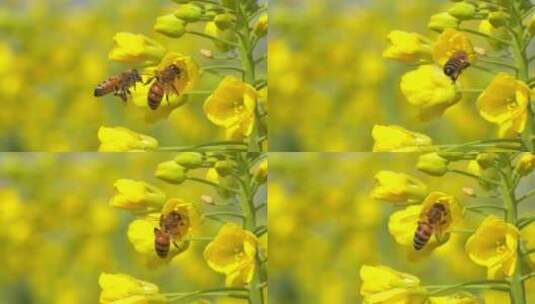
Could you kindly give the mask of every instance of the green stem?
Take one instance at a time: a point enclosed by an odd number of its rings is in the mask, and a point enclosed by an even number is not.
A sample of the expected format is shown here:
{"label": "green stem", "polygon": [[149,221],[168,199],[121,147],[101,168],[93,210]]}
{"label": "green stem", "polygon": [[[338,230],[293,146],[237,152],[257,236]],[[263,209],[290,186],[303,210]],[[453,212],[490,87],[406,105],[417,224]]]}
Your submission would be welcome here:
{"label": "green stem", "polygon": [[240,67],[224,65],[213,65],[211,66],[205,66],[201,68],[201,71],[214,70],[231,70],[239,72],[243,75],[245,73],[244,69],[240,68]]}
{"label": "green stem", "polygon": [[[517,201],[515,195],[515,189],[512,188],[512,183],[511,179],[513,172],[508,155],[507,158],[506,167],[500,172],[501,176],[500,191],[504,202],[504,206],[507,210],[506,215],[506,221],[515,226],[518,219]],[[525,304],[525,292],[524,285],[522,281],[522,262],[520,258],[517,258],[515,270],[511,278],[511,286],[510,295],[513,304]],[[519,241],[517,248],[517,254],[521,253],[521,245]]]}
{"label": "green stem", "polygon": [[510,42],[506,40],[500,39],[493,36],[490,36],[486,34],[475,30],[463,28],[459,28],[459,30],[479,36],[489,39],[494,40],[501,43],[505,45],[510,45]]}
{"label": "green stem", "polygon": [[498,183],[496,181],[481,177],[482,176],[475,175],[471,173],[464,171],[456,169],[448,169],[448,172],[454,173],[462,175],[476,179],[481,180],[485,182],[490,184],[497,185]]}
{"label": "green stem", "polygon": [[516,224],[519,229],[522,229],[528,225],[534,222],[535,222],[535,216],[530,216],[532,217],[527,217],[519,219]]}
{"label": "green stem", "polygon": [[[523,37],[525,30],[518,8],[516,6],[517,4],[512,0],[509,6],[510,13],[517,22],[514,28],[512,49],[513,49],[514,58],[517,69],[519,79],[527,84],[530,78],[529,73],[529,61],[526,52],[526,46]],[[534,133],[534,125],[533,120],[534,112],[532,103],[528,93],[527,118],[526,125],[522,135],[523,142],[529,151],[535,152],[535,148],[532,140],[531,139]]]}
{"label": "green stem", "polygon": [[235,217],[239,218],[244,221],[245,221],[245,218],[243,214],[238,213],[234,212],[221,211],[218,211],[214,212],[206,212],[202,214],[202,218],[207,217],[227,216],[231,217]]}
{"label": "green stem", "polygon": [[535,189],[533,189],[518,199],[518,201],[519,203],[535,195]]}
{"label": "green stem", "polygon": [[491,64],[507,68],[517,71],[518,69],[517,67],[500,61],[489,59],[483,58],[479,58],[478,61],[484,63]]}
{"label": "green stem", "polygon": [[438,289],[433,291],[428,294],[431,295],[435,295],[442,294],[456,290],[463,289],[495,289],[507,291],[508,290],[508,286],[506,281],[494,280],[483,280],[481,281],[477,281],[467,282],[456,284],[439,287]]}
{"label": "green stem", "polygon": [[479,205],[474,205],[466,206],[465,209],[495,209],[503,212],[507,212],[507,210],[503,207],[495,205],[487,204],[477,204]]}
{"label": "green stem", "polygon": [[[250,174],[251,165],[246,156],[241,153],[238,157],[240,175],[238,178],[241,190],[239,197],[240,207],[245,219],[244,223],[245,229],[253,233],[257,230],[257,226],[256,211],[254,201],[255,193],[250,186],[252,181],[255,178]],[[251,304],[263,304],[264,300],[262,290],[260,286],[263,281],[263,274],[264,270],[262,265],[259,260],[258,249],[255,259],[255,269],[252,280],[250,283],[249,294],[249,299]]]}
{"label": "green stem", "polygon": [[209,39],[218,42],[223,43],[227,45],[235,48],[239,45],[233,42],[224,40],[207,34],[201,32],[188,30],[184,33],[186,33]]}
{"label": "green stem", "polygon": [[535,272],[532,272],[528,274],[523,276],[522,279],[522,281],[524,281],[532,277],[535,277]]}
{"label": "green stem", "polygon": [[193,177],[187,177],[187,180],[192,181],[193,181],[211,186],[213,187],[222,189],[228,191],[232,193],[237,193],[237,190],[226,187],[218,184],[201,178]]}
{"label": "green stem", "polygon": [[[246,13],[244,8],[241,3],[237,3],[238,19],[238,31],[237,29],[239,39],[238,48],[242,67],[244,71],[243,77],[245,82],[254,87],[256,80],[256,64],[253,56],[254,46],[252,30],[249,25],[249,17]],[[255,119],[252,133],[249,137],[249,150],[253,152],[262,151],[262,145],[256,140],[260,137],[264,136],[266,132],[265,128],[262,123],[259,114],[259,106],[257,103],[254,113]]]}

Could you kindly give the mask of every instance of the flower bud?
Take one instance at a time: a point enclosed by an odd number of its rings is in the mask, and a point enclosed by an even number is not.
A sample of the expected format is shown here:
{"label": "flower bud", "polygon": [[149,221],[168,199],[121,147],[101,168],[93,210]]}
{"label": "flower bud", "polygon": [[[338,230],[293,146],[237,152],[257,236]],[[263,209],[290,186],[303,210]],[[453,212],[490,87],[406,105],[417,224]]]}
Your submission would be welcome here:
{"label": "flower bud", "polygon": [[215,16],[214,21],[214,22],[219,29],[224,31],[225,30],[229,28],[236,22],[236,18],[233,14],[227,13],[223,14],[219,14]]}
{"label": "flower bud", "polygon": [[268,15],[266,14],[262,14],[259,18],[255,24],[253,28],[254,32],[255,33],[257,37],[265,37],[263,36],[267,35],[268,29]]}
{"label": "flower bud", "polygon": [[411,176],[402,173],[398,173],[390,171],[381,171],[375,175],[376,184],[370,195],[375,199],[403,204],[414,201],[421,201],[427,194],[427,186],[419,180]]}
{"label": "flower bud", "polygon": [[491,12],[488,17],[488,21],[492,24],[492,26],[497,28],[498,27],[504,26],[509,19],[510,17],[510,15],[502,11],[497,11],[495,12]]}
{"label": "flower bud", "polygon": [[118,152],[141,151],[148,151],[155,150],[158,146],[158,142],[155,138],[134,132],[128,129],[121,127],[100,127],[98,133],[98,138],[100,142],[99,151],[102,152]]}
{"label": "flower bud", "polygon": [[264,158],[256,168],[254,168],[252,173],[254,176],[256,182],[260,184],[265,182],[267,181],[268,171],[268,160]]}
{"label": "flower bud", "polygon": [[186,173],[186,169],[173,160],[171,161],[162,162],[158,165],[155,173],[156,177],[160,179],[169,183],[176,184],[180,184],[184,182],[187,178]]}
{"label": "flower bud", "polygon": [[531,35],[535,35],[535,15],[534,15],[529,22],[528,27],[528,29]]}
{"label": "flower bud", "polygon": [[126,32],[120,32],[113,37],[114,45],[108,56],[110,60],[128,63],[156,63],[160,61],[164,55],[166,51],[164,47],[154,40],[142,35],[138,35]]}
{"label": "flower bud", "polygon": [[[236,36],[232,31],[228,29],[223,31],[218,28],[214,21],[210,22],[207,22],[205,26],[204,33],[211,36],[218,38],[225,41],[231,42],[235,42],[236,40]],[[231,48],[230,47],[229,45],[222,42],[216,41],[214,41],[214,45],[221,51],[227,51]]]}
{"label": "flower bud", "polygon": [[476,160],[479,165],[482,169],[486,169],[490,167],[493,167],[495,163],[498,159],[498,155],[497,155],[494,153],[479,153],[476,158]]}
{"label": "flower bud", "polygon": [[166,303],[167,301],[165,296],[159,293],[159,288],[155,284],[137,279],[128,275],[119,273],[117,274],[101,273],[99,277],[99,284],[102,290],[100,296],[100,303]]}
{"label": "flower bud", "polygon": [[189,169],[193,169],[197,168],[201,166],[204,160],[204,156],[202,153],[196,152],[184,152],[177,155],[174,160],[175,162],[184,167]]}
{"label": "flower bud", "polygon": [[436,31],[441,32],[447,28],[454,28],[458,27],[460,20],[453,16],[448,13],[440,13],[438,14],[432,15],[428,24],[427,27],[432,30]]}
{"label": "flower bud", "polygon": [[178,18],[171,14],[158,17],[154,26],[155,31],[172,38],[178,38],[182,36],[185,32],[186,22]]}
{"label": "flower bud", "polygon": [[[510,40],[510,35],[505,27],[494,27],[489,20],[482,20],[478,26],[479,31],[490,36],[504,40]],[[507,47],[507,45],[493,39],[487,39],[487,41],[491,46],[493,48],[498,50]]]}
{"label": "flower bud", "polygon": [[520,156],[520,157],[517,163],[516,162],[515,170],[517,174],[521,176],[525,176],[531,173],[535,168],[535,154],[531,153],[525,153]]}
{"label": "flower bud", "polygon": [[174,13],[174,15],[178,18],[183,20],[187,22],[195,22],[200,20],[200,19],[203,15],[203,8],[200,7],[194,4],[184,4],[179,7]]}
{"label": "flower bud", "polygon": [[227,160],[217,161],[214,167],[218,174],[223,177],[226,176],[232,172],[232,169],[236,166],[236,162]]}
{"label": "flower bud", "polygon": [[418,158],[417,169],[430,175],[437,176],[443,176],[447,172],[449,161],[441,157],[436,153],[430,153],[422,155]]}
{"label": "flower bud", "polygon": [[144,182],[127,179],[120,179],[115,182],[114,186],[116,193],[109,202],[111,206],[126,209],[133,211],[144,211],[150,209],[160,209],[163,205],[165,203],[166,197],[164,193],[156,187]]}
{"label": "flower bud", "polygon": [[462,20],[472,19],[475,16],[477,9],[475,5],[462,1],[464,2],[459,2],[454,5],[447,11],[450,15],[459,19]]}

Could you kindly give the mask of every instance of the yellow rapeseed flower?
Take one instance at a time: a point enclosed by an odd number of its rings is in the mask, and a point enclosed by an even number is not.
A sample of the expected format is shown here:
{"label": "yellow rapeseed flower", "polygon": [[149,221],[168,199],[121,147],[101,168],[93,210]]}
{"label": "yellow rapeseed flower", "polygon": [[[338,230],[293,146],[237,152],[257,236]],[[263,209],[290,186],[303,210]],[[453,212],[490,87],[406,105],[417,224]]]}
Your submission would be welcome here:
{"label": "yellow rapeseed flower", "polygon": [[158,286],[152,283],[140,280],[125,274],[117,274],[101,273],[99,277],[99,284],[102,289],[99,302],[102,304],[138,304],[161,303],[166,303],[167,301],[165,296],[160,294]]}
{"label": "yellow rapeseed flower", "polygon": [[530,90],[526,84],[517,80],[511,75],[502,72],[496,75],[489,85],[479,97],[476,102],[480,115],[486,120],[499,126],[499,137],[509,137],[521,133],[524,129],[526,125],[527,115],[527,107],[529,102]]}
{"label": "yellow rapeseed flower", "polygon": [[420,34],[401,31],[396,30],[389,33],[387,37],[389,44],[382,54],[384,58],[397,60],[408,63],[412,63],[427,59],[431,57],[431,47],[425,42]]}
{"label": "yellow rapeseed flower", "polygon": [[363,304],[424,304],[426,288],[420,287],[420,280],[415,276],[405,273],[399,272],[389,267],[380,265],[378,266],[363,265],[360,270],[360,278],[362,282],[360,288],[360,294],[363,298]]}
{"label": "yellow rapeseed flower", "polygon": [[164,55],[166,51],[164,47],[154,40],[140,34],[136,34],[125,32],[119,32],[113,38],[114,44],[112,49],[108,55],[109,59],[112,60],[128,63],[140,63],[147,64],[159,62]]}
{"label": "yellow rapeseed flower", "polygon": [[499,278],[504,275],[511,276],[515,270],[517,258],[517,251],[519,232],[515,226],[505,222],[504,220],[492,215],[487,217],[480,225],[474,234],[468,240],[466,244],[466,251],[470,259],[477,264],[488,268],[488,278]]}
{"label": "yellow rapeseed flower", "polygon": [[535,154],[533,153],[523,153],[518,159],[518,160],[515,165],[515,170],[518,175],[523,176],[530,174],[535,168]]}
{"label": "yellow rapeseed flower", "polygon": [[432,297],[428,298],[429,304],[479,304],[481,303],[479,299],[473,295],[469,293],[456,293],[454,294],[445,296],[437,297]]}
{"label": "yellow rapeseed flower", "polygon": [[100,142],[99,151],[102,152],[123,152],[150,151],[158,148],[158,142],[155,138],[135,132],[123,127],[107,127],[101,126],[98,131],[98,138]]}
{"label": "yellow rapeseed flower", "polygon": [[462,52],[466,53],[468,57],[468,61],[471,63],[475,60],[476,54],[469,38],[462,32],[456,30],[452,28],[449,28],[442,32],[439,36],[435,42],[433,49],[433,58],[435,62],[442,66],[447,62],[450,57],[458,52]]}
{"label": "yellow rapeseed flower", "polygon": [[158,70],[162,70],[169,66],[169,65],[174,64],[179,67],[180,71],[180,75],[175,80],[173,84],[175,88],[176,88],[180,95],[184,94],[192,90],[199,80],[200,74],[199,67],[195,61],[189,56],[185,56],[179,53],[173,52],[168,52],[163,58],[158,65]]}
{"label": "yellow rapeseed flower", "polygon": [[390,171],[380,171],[375,176],[376,183],[370,195],[375,199],[401,204],[412,202],[420,202],[427,194],[427,186],[419,180],[409,175]]}
{"label": "yellow rapeseed flower", "polygon": [[432,145],[432,139],[426,135],[420,133],[409,131],[402,127],[395,125],[391,125],[387,126],[383,125],[374,125],[372,132],[372,136],[374,140],[373,152],[420,152],[429,150]]}
{"label": "yellow rapeseed flower", "polygon": [[254,24],[253,29],[254,33],[258,36],[256,37],[263,37],[267,35],[268,31],[268,14],[262,14],[258,19],[256,23]]}
{"label": "yellow rapeseed flower", "polygon": [[149,217],[146,219],[137,219],[131,222],[128,227],[127,231],[127,235],[128,239],[133,246],[136,251],[142,254],[150,256],[156,256],[154,240],[154,228],[158,228],[157,223],[159,215],[158,213],[153,216]]}
{"label": "yellow rapeseed flower", "polygon": [[110,205],[117,208],[121,208],[133,211],[134,212],[141,212],[149,210],[155,210],[162,207],[166,199],[165,194],[160,190],[154,186],[144,182],[127,179],[120,179],[115,182],[114,187],[117,193],[110,199]]}
{"label": "yellow rapeseed flower", "polygon": [[434,237],[430,239],[428,247],[432,249],[440,244],[436,241],[443,241],[447,240],[446,232],[451,225],[458,222],[462,216],[462,212],[457,200],[453,197],[440,192],[431,192],[420,205],[410,206],[404,209],[393,213],[390,217],[388,224],[388,228],[389,232],[394,238],[397,243],[403,246],[412,247],[413,243],[414,235],[418,225],[418,221],[422,220],[422,215],[426,215],[435,203],[441,203],[445,205],[449,212],[445,224],[437,228],[434,232],[438,239]]}
{"label": "yellow rapeseed flower", "polygon": [[219,84],[215,90],[206,100],[204,104],[204,111],[210,121],[219,126],[226,128],[227,138],[240,139],[250,135],[254,125],[255,109],[256,105],[257,93],[253,87],[232,76],[226,76]]}
{"label": "yellow rapeseed flower", "polygon": [[173,198],[168,200],[164,205],[161,211],[161,213],[165,216],[172,212],[175,212],[179,214],[182,220],[178,228],[172,236],[175,239],[183,240],[198,224],[198,215],[192,204],[185,202],[180,199]]}
{"label": "yellow rapeseed flower", "polygon": [[251,281],[255,268],[254,268],[258,242],[256,236],[250,232],[243,229],[239,226],[233,223],[228,223],[221,227],[214,240],[210,242],[204,251],[204,257],[209,266],[215,271],[227,275],[226,284],[229,286],[236,286]]}
{"label": "yellow rapeseed flower", "polygon": [[429,120],[441,115],[449,107],[455,104],[460,100],[462,96],[455,85],[447,75],[445,75],[441,68],[436,65],[423,65],[414,70],[404,74],[401,80],[400,87],[403,94],[410,103],[419,107],[421,120]]}

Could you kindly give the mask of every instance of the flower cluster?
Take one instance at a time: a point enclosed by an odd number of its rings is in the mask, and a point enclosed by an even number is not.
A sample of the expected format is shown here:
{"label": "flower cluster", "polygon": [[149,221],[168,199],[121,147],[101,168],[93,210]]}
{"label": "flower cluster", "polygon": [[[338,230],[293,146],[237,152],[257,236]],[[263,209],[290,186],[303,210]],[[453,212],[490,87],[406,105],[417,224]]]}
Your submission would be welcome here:
{"label": "flower cluster", "polygon": [[[407,101],[418,108],[421,120],[428,121],[441,116],[448,109],[456,104],[464,97],[468,100],[467,95],[474,93],[479,94],[475,103],[478,112],[483,119],[498,126],[498,140],[482,140],[464,145],[450,145],[455,148],[482,150],[504,150],[515,151],[519,149],[533,151],[534,114],[530,100],[532,83],[529,70],[530,55],[527,48],[532,36],[532,21],[526,19],[532,15],[532,4],[527,1],[455,1],[448,11],[432,15],[428,24],[428,29],[440,33],[434,39],[420,34],[395,30],[388,35],[388,44],[382,57],[418,66],[413,70],[408,72],[402,76],[400,84],[401,91]],[[413,133],[396,126],[389,126],[389,138],[380,135],[385,127],[378,125],[371,131],[375,142],[373,151],[421,150],[423,145],[432,150],[431,141],[416,141],[407,135]],[[464,81],[465,75],[469,76],[476,71],[493,75],[485,89],[466,88],[470,81]],[[473,23],[479,23],[477,29],[472,28]]]}
{"label": "flower cluster", "polygon": [[[250,0],[236,1],[173,1],[179,3],[174,12],[157,18],[153,28],[156,33],[173,40],[183,40],[183,36],[193,36],[208,40],[212,44],[199,50],[197,55],[185,55],[169,48],[164,43],[144,35],[127,32],[117,33],[113,38],[114,44],[107,57],[111,60],[126,64],[135,69],[141,69],[141,81],[136,81],[132,87],[121,88],[123,82],[119,81],[118,88],[122,93],[115,92],[144,113],[146,122],[154,122],[179,115],[185,111],[181,108],[191,100],[206,96],[203,108],[206,118],[214,124],[224,129],[226,141],[220,142],[201,143],[203,147],[212,147],[258,151],[264,151],[267,147],[267,81],[265,77],[266,72],[262,70],[266,60],[266,47],[263,42],[267,34],[267,3]],[[99,131],[100,151],[178,150],[185,147],[161,147],[156,139],[149,136],[138,134],[125,128],[102,127]],[[213,88],[200,84],[215,80],[219,83]],[[204,26],[203,32],[197,29]]]}
{"label": "flower cluster", "polygon": [[[442,177],[453,174],[458,174],[471,178],[479,184],[481,191],[477,191],[472,187],[464,187],[463,191],[467,197],[462,204],[452,196],[439,192],[428,192],[428,187],[418,179],[405,174],[388,171],[380,171],[376,176],[376,184],[371,194],[372,198],[393,203],[397,207],[402,209],[391,214],[388,223],[388,231],[397,243],[407,249],[409,260],[422,259],[439,251],[439,247],[447,245],[452,234],[471,233],[465,240],[465,253],[472,262],[487,269],[486,280],[470,281],[448,285],[422,285],[417,277],[396,271],[386,266],[362,266],[360,274],[361,282],[360,294],[366,303],[470,303],[480,303],[480,298],[484,297],[490,303],[503,303],[503,292],[508,292],[513,303],[526,303],[525,280],[533,276],[524,265],[532,260],[526,259],[533,249],[528,247],[530,243],[529,226],[534,221],[533,216],[521,216],[519,209],[520,204],[535,193],[532,188],[523,195],[518,197],[518,189],[523,179],[535,169],[534,155],[530,153],[463,153],[442,151],[423,154],[418,158],[416,169],[431,176]],[[484,216],[475,229],[462,229],[471,224],[472,215]],[[481,294],[468,293],[468,291],[481,290]]]}
{"label": "flower cluster", "polygon": [[[114,185],[116,192],[110,201],[110,206],[128,211],[136,217],[128,224],[127,237],[135,251],[146,260],[148,265],[164,267],[170,263],[180,263],[182,258],[196,242],[208,242],[203,251],[203,256],[209,268],[226,276],[224,287],[191,292],[171,293],[158,293],[158,289],[155,285],[137,280],[122,274],[115,275],[101,274],[100,283],[102,288],[101,303],[110,303],[114,300],[128,301],[143,300],[149,303],[157,303],[162,300],[169,301],[218,296],[225,297],[249,298],[252,303],[262,303],[266,286],[266,265],[267,253],[263,245],[268,227],[261,215],[265,211],[266,203],[255,202],[267,179],[267,160],[264,154],[255,153],[201,152],[182,152],[173,159],[159,163],[154,175],[160,180],[172,186],[181,185],[187,182],[197,183],[214,188],[220,199],[207,194],[202,196],[200,202],[194,203],[176,198],[170,198],[159,188],[146,182],[127,179],[118,179]],[[223,223],[214,237],[200,236],[208,221]],[[227,219],[239,219],[238,224]]]}

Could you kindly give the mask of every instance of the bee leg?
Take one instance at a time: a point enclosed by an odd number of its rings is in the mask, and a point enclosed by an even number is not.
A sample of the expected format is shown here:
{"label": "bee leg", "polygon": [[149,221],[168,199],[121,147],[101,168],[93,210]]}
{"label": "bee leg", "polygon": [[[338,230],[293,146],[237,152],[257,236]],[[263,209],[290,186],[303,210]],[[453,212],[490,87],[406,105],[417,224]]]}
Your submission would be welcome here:
{"label": "bee leg", "polygon": [[155,78],[156,77],[152,77],[148,79],[144,84],[146,85],[152,82]]}
{"label": "bee leg", "polygon": [[176,95],[179,95],[179,93],[177,89],[174,84],[171,84],[171,86],[174,91]]}

